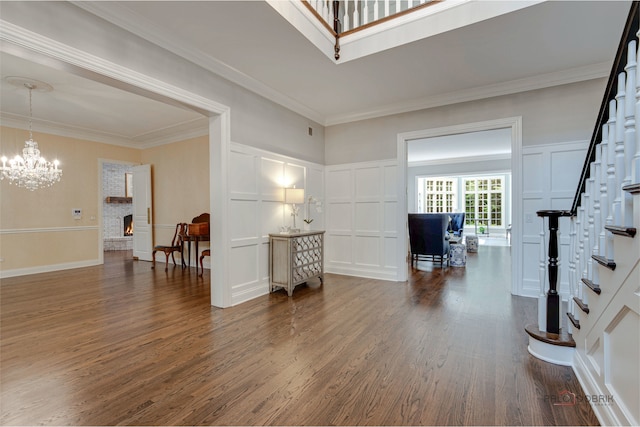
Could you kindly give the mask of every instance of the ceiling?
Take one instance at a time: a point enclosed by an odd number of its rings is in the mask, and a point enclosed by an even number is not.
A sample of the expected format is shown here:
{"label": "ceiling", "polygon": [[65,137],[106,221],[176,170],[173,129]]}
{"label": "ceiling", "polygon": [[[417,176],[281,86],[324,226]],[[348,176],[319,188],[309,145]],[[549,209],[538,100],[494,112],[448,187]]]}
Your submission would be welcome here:
{"label": "ceiling", "polygon": [[407,153],[408,162],[411,167],[419,164],[436,163],[441,163],[446,160],[465,161],[476,161],[502,159],[511,158],[511,144],[512,132],[511,128],[504,128],[492,130],[472,132],[459,134],[410,140],[408,144]]}
{"label": "ceiling", "polygon": [[[129,1],[75,3],[86,9],[165,48],[325,125],[343,123],[354,119],[413,110],[500,94],[607,76],[629,8],[629,2],[593,1],[544,2],[504,15],[340,64],[329,59],[264,1]],[[141,148],[168,142],[189,128],[195,134],[206,132],[206,120],[197,113],[132,94],[61,71],[3,53],[0,57],[1,85],[0,112],[4,123],[24,122],[28,113],[27,94],[5,83],[4,77],[14,75],[36,78],[53,85],[55,91],[44,94],[34,94],[34,124],[62,129],[89,139]]]}

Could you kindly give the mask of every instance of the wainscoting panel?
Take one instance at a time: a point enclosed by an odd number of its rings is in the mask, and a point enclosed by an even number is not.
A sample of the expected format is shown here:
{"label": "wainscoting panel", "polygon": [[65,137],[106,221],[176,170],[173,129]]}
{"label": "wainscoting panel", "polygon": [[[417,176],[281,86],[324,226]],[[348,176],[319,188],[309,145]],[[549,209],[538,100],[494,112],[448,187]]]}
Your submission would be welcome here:
{"label": "wainscoting panel", "polygon": [[[269,292],[269,243],[268,234],[278,232],[282,226],[291,224],[290,208],[284,205],[284,188],[294,185],[298,188],[311,189],[315,198],[322,202],[324,198],[324,166],[284,156],[240,144],[232,143],[230,157],[229,203],[230,235],[230,265],[229,278],[232,289],[232,306]],[[302,228],[306,207],[300,206],[300,213],[296,220],[297,227]],[[324,212],[314,213],[318,224],[324,224]]]}
{"label": "wainscoting panel", "polygon": [[327,205],[327,220],[328,222],[327,231],[333,233],[350,233],[352,228],[353,202],[333,202],[329,201]]}
{"label": "wainscoting panel", "polygon": [[372,237],[356,236],[354,240],[355,242],[355,264],[359,267],[378,267],[381,265],[380,258],[380,243],[382,239],[379,237]]}
{"label": "wainscoting panel", "polygon": [[[522,288],[518,295],[537,297],[539,292],[540,234],[543,219],[537,216],[536,211],[546,209],[570,209],[571,205],[586,153],[588,142],[581,141],[558,144],[523,147],[522,161],[523,167],[522,197],[523,227]],[[569,238],[569,220],[562,218],[560,222],[559,249],[560,269],[558,289],[564,300],[568,298]],[[547,263],[548,234],[548,221],[544,221],[545,238],[544,249],[545,257],[545,268]]]}
{"label": "wainscoting panel", "polygon": [[256,200],[230,200],[230,209],[235,213],[230,218],[229,230],[232,241],[236,241],[241,239],[258,238],[258,213],[259,202]]}
{"label": "wainscoting panel", "polygon": [[328,166],[325,171],[326,175],[327,237],[327,254],[325,267],[328,272],[383,279],[396,280],[398,276],[397,255],[397,166],[395,160]]}
{"label": "wainscoting panel", "polygon": [[355,229],[356,233],[374,233],[379,235],[382,228],[381,225],[383,224],[381,220],[382,214],[381,210],[384,205],[380,202],[355,202]]}

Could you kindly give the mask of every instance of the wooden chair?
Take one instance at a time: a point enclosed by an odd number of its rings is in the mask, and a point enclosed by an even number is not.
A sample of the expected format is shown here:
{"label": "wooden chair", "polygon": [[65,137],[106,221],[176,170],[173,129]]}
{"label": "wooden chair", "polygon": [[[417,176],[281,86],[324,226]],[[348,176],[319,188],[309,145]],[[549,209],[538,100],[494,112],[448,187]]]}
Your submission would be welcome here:
{"label": "wooden chair", "polygon": [[201,278],[203,275],[204,270],[203,267],[203,258],[206,256],[210,256],[210,249],[205,249],[207,250],[203,250],[201,255],[199,259],[200,259],[200,267],[201,271],[199,275]]}
{"label": "wooden chair", "polygon": [[174,267],[176,264],[174,254],[176,252],[180,252],[182,258],[183,254],[183,238],[187,232],[187,223],[177,223],[173,238],[170,245],[156,245],[152,253],[153,263],[152,268],[155,268],[155,255],[157,251],[161,251],[165,253],[166,258],[165,271],[168,271],[168,259],[170,254],[174,263]]}

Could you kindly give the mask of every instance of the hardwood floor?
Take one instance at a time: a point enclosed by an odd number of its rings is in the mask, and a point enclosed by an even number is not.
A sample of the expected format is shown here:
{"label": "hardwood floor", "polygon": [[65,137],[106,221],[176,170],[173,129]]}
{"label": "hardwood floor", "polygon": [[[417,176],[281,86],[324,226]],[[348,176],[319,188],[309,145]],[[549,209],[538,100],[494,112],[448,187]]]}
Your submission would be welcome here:
{"label": "hardwood floor", "polygon": [[298,287],[290,299],[283,290],[222,311],[209,305],[208,270],[201,279],[194,270],[169,267],[168,273],[118,253],[106,253],[104,266],[4,279],[1,284],[0,421],[3,425],[422,425],[592,425],[598,422],[587,402],[565,407],[553,404],[564,389],[579,395],[583,393],[571,369],[542,362],[528,355],[525,325],[536,320],[535,300],[510,296],[509,247],[481,247],[479,254],[469,254],[467,268],[442,268],[421,261],[407,284],[327,274],[323,287],[316,283]]}

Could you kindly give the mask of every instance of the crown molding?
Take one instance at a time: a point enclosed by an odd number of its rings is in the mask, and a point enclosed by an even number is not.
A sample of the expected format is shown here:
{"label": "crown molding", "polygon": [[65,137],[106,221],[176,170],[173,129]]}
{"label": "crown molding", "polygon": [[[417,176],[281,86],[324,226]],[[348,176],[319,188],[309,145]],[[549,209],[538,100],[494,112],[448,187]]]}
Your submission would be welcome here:
{"label": "crown molding", "polygon": [[467,163],[476,162],[485,162],[503,160],[507,160],[511,159],[511,153],[500,153],[502,154],[485,155],[462,157],[447,158],[431,160],[408,162],[408,167],[410,168],[414,167],[429,166],[449,164]]}
{"label": "crown molding", "polygon": [[185,59],[223,78],[286,108],[320,124],[324,123],[324,116],[312,109],[275,90],[269,86],[201,51],[179,43],[172,39],[163,36],[163,28],[150,24],[143,16],[132,11],[124,5],[120,5],[110,2],[107,8],[102,2],[80,2],[72,1],[71,3],[84,10]]}
{"label": "crown molding", "polygon": [[523,92],[595,79],[608,77],[610,70],[610,63],[600,63],[591,65],[519,79],[491,85],[426,97],[388,105],[375,109],[327,117],[324,126],[329,126],[370,119],[460,103]]}
{"label": "crown molding", "polygon": [[[208,135],[209,131],[207,118],[193,120],[146,134],[137,136],[132,138],[113,133],[102,132],[75,126],[57,123],[33,118],[32,123],[33,131],[66,137],[102,143],[136,149],[144,149]],[[28,130],[29,117],[0,111],[0,126]]]}

